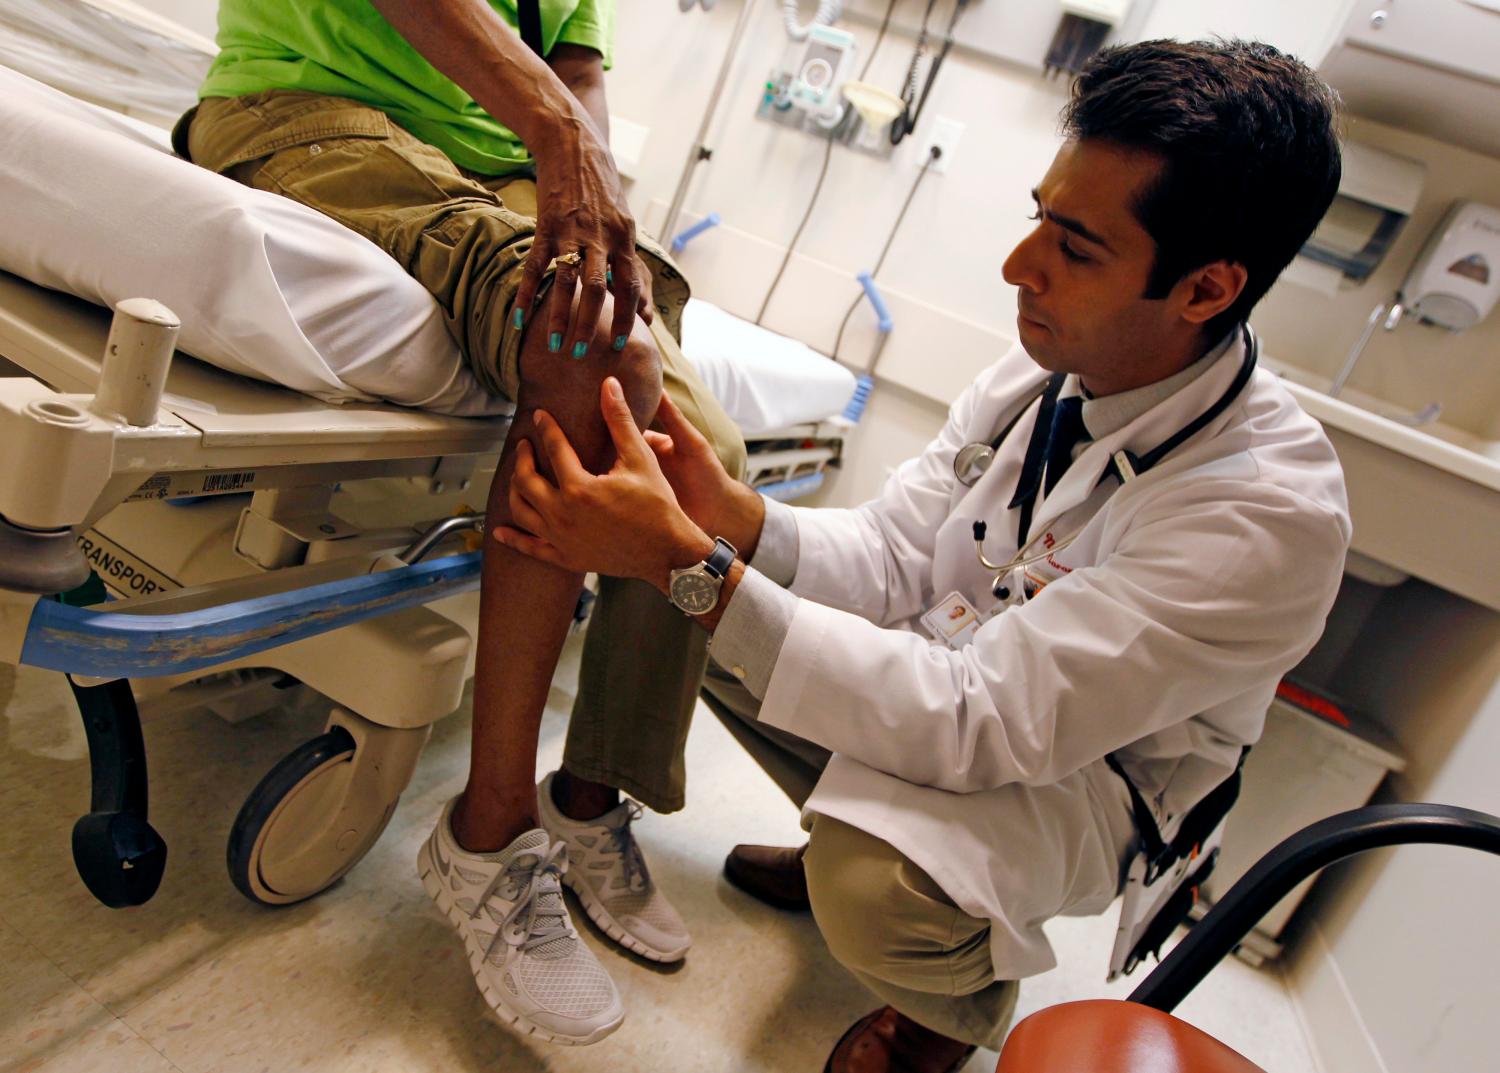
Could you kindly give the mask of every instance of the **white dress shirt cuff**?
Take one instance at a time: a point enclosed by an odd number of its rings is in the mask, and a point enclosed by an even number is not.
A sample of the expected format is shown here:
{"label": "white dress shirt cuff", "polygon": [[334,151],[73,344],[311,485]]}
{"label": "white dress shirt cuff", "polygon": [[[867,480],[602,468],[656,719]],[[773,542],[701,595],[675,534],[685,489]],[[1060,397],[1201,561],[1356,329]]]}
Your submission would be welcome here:
{"label": "white dress shirt cuff", "polygon": [[796,575],[800,554],[800,544],[795,513],[787,504],[764,496],[765,510],[764,523],[755,554],[748,564],[783,588],[791,587]]}
{"label": "white dress shirt cuff", "polygon": [[747,568],[722,615],[710,643],[710,654],[718,664],[742,682],[757,699],[764,699],[777,661],[797,610],[799,600],[754,568]]}

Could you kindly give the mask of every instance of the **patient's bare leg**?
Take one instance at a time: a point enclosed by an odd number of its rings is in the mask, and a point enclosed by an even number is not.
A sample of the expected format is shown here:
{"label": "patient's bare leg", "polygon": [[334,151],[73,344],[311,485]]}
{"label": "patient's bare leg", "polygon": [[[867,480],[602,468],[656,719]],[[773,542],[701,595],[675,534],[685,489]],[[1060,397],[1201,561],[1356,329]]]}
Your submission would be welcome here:
{"label": "patient's bare leg", "polygon": [[[484,555],[474,691],[471,765],[468,783],[453,816],[454,835],[471,853],[500,850],[526,830],[539,826],[536,813],[535,762],[539,724],[554,670],[581,588],[581,576],[525,557],[488,539]],[[660,358],[645,326],[639,321],[623,352],[613,351],[609,338],[612,304],[607,300],[587,356],[579,360],[546,350],[545,315],[535,314],[522,346],[519,408],[487,503],[487,532],[510,521],[508,491],[516,443],[522,438],[534,439],[533,410],[544,409],[560,423],[585,466],[598,473],[613,464],[613,447],[599,410],[600,384],[609,374],[619,378],[639,425],[651,422],[662,390]],[[545,454],[537,451],[538,466],[545,466]]]}

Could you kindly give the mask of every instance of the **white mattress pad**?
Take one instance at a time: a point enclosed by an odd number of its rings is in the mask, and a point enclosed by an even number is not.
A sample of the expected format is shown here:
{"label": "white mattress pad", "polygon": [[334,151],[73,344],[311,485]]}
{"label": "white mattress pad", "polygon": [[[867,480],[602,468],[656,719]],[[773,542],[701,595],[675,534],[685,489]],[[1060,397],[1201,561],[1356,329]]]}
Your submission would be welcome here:
{"label": "white mattress pad", "polygon": [[[179,349],[230,372],[276,383],[330,402],[383,400],[460,417],[507,413],[511,404],[485,392],[465,364],[431,295],[375,244],[306,206],[211,173],[173,155],[163,130],[84,102],[0,65],[0,269],[109,307],[128,297],[147,296],[167,304],[183,321]],[[705,381],[746,435],[757,435],[840,413],[854,391],[854,375],[797,341],[767,331],[695,299],[683,315],[684,350]]]}
{"label": "white mattress pad", "polygon": [[683,348],[704,381],[748,437],[841,414],[853,394],[857,379],[849,370],[799,342],[743,320],[707,302],[693,298],[683,312]]}
{"label": "white mattress pad", "polygon": [[149,296],[169,306],[182,321],[181,350],[232,372],[280,384],[331,402],[381,399],[451,415],[508,413],[510,405],[483,391],[463,362],[432,297],[375,244],[315,211],[277,195],[248,188],[175,157],[163,131],[91,105],[0,66],[0,267],[34,282],[110,306],[127,297]]}

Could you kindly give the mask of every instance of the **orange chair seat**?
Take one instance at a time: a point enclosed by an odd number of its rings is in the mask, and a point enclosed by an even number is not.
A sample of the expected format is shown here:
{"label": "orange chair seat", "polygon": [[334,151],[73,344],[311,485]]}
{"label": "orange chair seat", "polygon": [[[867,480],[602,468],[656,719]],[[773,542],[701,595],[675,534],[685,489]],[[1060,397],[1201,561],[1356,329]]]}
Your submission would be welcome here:
{"label": "orange chair seat", "polygon": [[1015,1027],[1004,1044],[996,1073],[1266,1073],[1263,1069],[1197,1028],[1155,1009],[1135,1003],[1115,1000],[1088,1000],[1055,1005],[1032,1014]]}

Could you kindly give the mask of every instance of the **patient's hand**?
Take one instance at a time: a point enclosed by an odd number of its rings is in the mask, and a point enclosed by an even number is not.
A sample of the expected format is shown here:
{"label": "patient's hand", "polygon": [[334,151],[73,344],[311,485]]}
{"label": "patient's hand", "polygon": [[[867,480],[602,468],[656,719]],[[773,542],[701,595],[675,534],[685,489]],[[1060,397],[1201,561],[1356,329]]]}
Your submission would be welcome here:
{"label": "patient's hand", "polygon": [[[547,304],[545,331],[562,337],[564,352],[594,339],[606,289],[615,299],[610,339],[628,338],[637,315],[649,322],[653,315],[647,271],[634,246],[635,228],[608,145],[607,134],[572,89],[482,0],[370,0],[372,5],[426,60],[472,96],[478,105],[518,135],[536,160],[538,212],[534,244],[525,264],[515,306],[528,321],[549,264],[561,256],[553,287],[559,298]],[[591,50],[571,50],[565,45],[552,50],[575,88],[597,75],[598,112],[607,121],[602,89],[603,57]],[[572,297],[582,287],[576,315]]]}
{"label": "patient's hand", "polygon": [[[595,336],[607,289],[615,299],[610,335],[620,350],[638,315],[649,323],[653,317],[648,271],[635,248],[635,228],[610,151],[591,123],[582,120],[564,127],[559,137],[528,144],[536,157],[538,213],[533,245],[525,263],[514,305],[528,318],[548,266],[557,259],[551,297],[544,308],[548,337],[562,339],[562,352],[572,353],[575,343],[589,343]],[[581,292],[576,313],[572,302],[576,287]]]}
{"label": "patient's hand", "polygon": [[516,461],[510,487],[510,508],[517,527],[499,526],[492,534],[499,543],[534,558],[580,573],[591,571],[612,576],[641,578],[666,591],[671,570],[703,561],[715,543],[683,512],[650,447],[638,429],[618,383],[612,376],[601,387],[601,407],[617,452],[616,464],[605,474],[592,475],[582,465],[561,427],[544,411],[535,411],[537,438],[556,479],[555,485],[539,472],[531,443],[523,439],[516,447]]}

